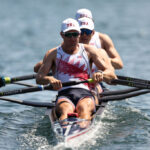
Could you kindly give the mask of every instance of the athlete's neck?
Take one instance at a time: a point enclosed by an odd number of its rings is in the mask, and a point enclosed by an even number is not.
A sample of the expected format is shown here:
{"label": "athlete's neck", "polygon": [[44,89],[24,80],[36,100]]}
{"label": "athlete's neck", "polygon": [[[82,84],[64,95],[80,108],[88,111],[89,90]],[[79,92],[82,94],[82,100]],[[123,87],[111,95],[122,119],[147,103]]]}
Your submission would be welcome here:
{"label": "athlete's neck", "polygon": [[79,44],[73,46],[69,46],[63,43],[61,44],[63,45],[61,45],[64,52],[68,54],[74,54],[78,52],[79,48]]}

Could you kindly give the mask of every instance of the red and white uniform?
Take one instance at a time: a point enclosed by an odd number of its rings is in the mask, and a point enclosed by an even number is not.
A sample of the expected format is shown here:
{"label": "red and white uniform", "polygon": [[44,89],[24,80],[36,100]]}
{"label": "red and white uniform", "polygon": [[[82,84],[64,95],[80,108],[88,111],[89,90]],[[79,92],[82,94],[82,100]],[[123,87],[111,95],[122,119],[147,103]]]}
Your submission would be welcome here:
{"label": "red and white uniform", "polygon": [[101,44],[99,36],[99,33],[97,32],[95,32],[90,41],[89,44],[95,46],[97,48],[101,48]]}
{"label": "red and white uniform", "polygon": [[[79,44],[79,51],[75,54],[73,54],[71,55],[64,52],[61,46],[60,45],[57,49],[56,66],[56,70],[55,77],[63,82],[74,81],[79,81],[86,80],[90,78],[90,74],[91,74],[89,62],[88,56],[83,44]],[[85,84],[80,84],[67,87],[64,87],[60,90],[63,90],[71,87],[72,88],[81,88],[85,89],[90,90],[89,88],[89,84],[87,83],[83,83]]]}

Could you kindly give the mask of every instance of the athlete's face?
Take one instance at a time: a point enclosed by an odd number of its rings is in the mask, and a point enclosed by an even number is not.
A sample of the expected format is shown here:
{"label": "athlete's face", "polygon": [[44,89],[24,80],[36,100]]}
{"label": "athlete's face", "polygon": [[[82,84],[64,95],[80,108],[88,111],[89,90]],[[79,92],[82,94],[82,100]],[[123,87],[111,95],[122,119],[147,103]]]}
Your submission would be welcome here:
{"label": "athlete's face", "polygon": [[81,33],[80,40],[79,39],[80,43],[89,44],[90,41],[94,33],[94,30],[85,29],[81,29]]}
{"label": "athlete's face", "polygon": [[79,43],[79,41],[80,33],[78,31],[74,30],[70,30],[70,31],[63,33],[61,31],[61,35],[64,41],[64,43],[67,43],[71,45],[75,45]]}

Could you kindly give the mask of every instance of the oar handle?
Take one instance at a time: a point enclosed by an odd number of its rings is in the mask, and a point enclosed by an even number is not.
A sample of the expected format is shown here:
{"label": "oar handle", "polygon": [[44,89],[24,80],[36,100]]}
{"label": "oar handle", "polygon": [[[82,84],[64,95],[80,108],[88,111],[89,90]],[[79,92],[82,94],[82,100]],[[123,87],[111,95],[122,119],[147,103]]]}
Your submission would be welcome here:
{"label": "oar handle", "polygon": [[93,81],[93,79],[86,79],[88,80],[78,81],[71,81],[62,83],[63,88],[64,87],[68,86],[75,85],[83,83],[92,83]]}

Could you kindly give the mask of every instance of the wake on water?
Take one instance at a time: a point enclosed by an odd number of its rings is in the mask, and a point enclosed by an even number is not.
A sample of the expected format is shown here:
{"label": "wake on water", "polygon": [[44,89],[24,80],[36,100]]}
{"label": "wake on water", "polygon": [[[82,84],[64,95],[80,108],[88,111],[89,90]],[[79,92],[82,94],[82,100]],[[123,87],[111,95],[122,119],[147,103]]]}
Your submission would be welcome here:
{"label": "wake on water", "polygon": [[[97,116],[92,129],[86,134],[82,136],[82,139],[84,140],[77,141],[70,146],[71,145],[67,145],[63,142],[57,142],[54,134],[50,126],[50,124],[48,118],[46,118],[47,121],[43,124],[44,126],[42,128],[42,124],[38,125],[38,123],[37,123],[29,129],[28,130],[27,132],[18,137],[18,140],[21,144],[21,149],[31,148],[32,149],[44,150],[51,149],[55,150],[64,149],[87,149],[87,147],[93,147],[96,143],[96,139],[101,137],[102,138],[106,135],[107,129],[105,129],[105,123],[104,123],[100,120],[103,119],[105,116],[105,111],[107,111],[108,110],[104,110],[103,114],[101,116]],[[39,133],[38,135],[37,133],[38,131],[36,130],[40,130],[38,126],[41,126],[40,128],[43,130],[43,128],[47,128],[50,130],[46,131],[44,132],[47,132],[47,137],[43,136]],[[41,130],[40,132],[42,132]]]}
{"label": "wake on water", "polygon": [[[56,139],[54,134],[51,128],[50,123],[48,117],[45,117],[44,113],[42,113],[42,118],[41,115],[41,111],[35,114],[35,119],[25,125],[22,126],[20,123],[20,128],[24,128],[20,131],[18,138],[17,136],[17,142],[19,146],[18,149],[33,149],[44,150],[51,149],[55,150],[70,149],[97,149],[102,148],[107,149],[107,145],[113,145],[114,143],[123,141],[126,142],[126,139],[130,137],[132,133],[136,136],[138,136],[143,133],[138,133],[139,130],[146,134],[147,133],[146,129],[142,128],[142,124],[144,120],[145,123],[150,121],[150,118],[145,114],[138,109],[132,107],[128,105],[128,101],[126,101],[122,103],[115,102],[110,104],[109,102],[101,116],[97,116],[93,126],[92,130],[83,136],[83,140],[78,141],[70,146],[69,146],[62,142],[58,142]],[[23,112],[24,115],[22,117],[28,118],[26,115],[32,114],[30,121],[33,116],[34,111],[38,111],[33,109],[31,112]]]}

